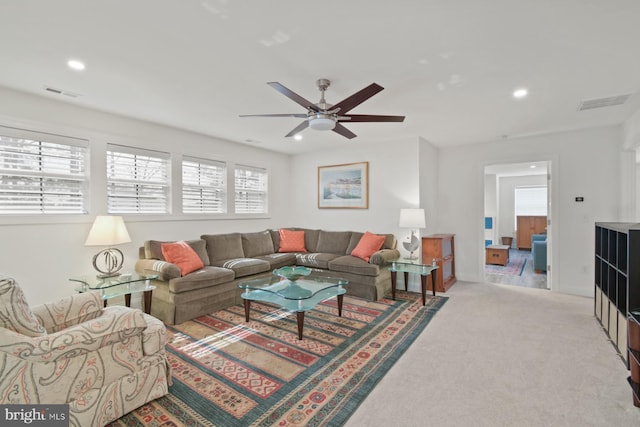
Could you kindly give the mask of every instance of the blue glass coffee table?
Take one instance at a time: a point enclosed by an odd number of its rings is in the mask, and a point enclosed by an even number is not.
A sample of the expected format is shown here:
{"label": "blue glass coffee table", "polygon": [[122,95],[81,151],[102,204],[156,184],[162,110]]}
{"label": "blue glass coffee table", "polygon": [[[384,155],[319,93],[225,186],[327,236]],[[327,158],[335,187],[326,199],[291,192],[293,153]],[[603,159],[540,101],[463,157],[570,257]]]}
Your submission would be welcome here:
{"label": "blue glass coffee table", "polygon": [[338,305],[338,315],[341,316],[343,299],[348,284],[348,280],[340,278],[315,276],[310,274],[292,280],[274,275],[268,277],[240,282],[237,286],[244,291],[241,296],[244,300],[245,318],[248,323],[250,316],[250,309],[251,301],[259,301],[273,303],[288,311],[297,313],[298,339],[302,341],[305,312],[312,309],[319,303],[336,296]]}

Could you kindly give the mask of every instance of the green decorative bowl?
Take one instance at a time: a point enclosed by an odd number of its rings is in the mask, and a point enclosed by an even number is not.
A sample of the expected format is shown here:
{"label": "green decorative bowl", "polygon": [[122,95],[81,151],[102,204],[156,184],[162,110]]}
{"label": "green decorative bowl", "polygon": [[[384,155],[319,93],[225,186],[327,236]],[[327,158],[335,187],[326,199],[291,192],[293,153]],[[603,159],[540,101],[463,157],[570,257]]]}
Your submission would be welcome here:
{"label": "green decorative bowl", "polygon": [[284,267],[274,270],[273,273],[275,275],[286,279],[290,281],[295,281],[302,277],[308,276],[311,272],[310,268],[295,266],[297,267]]}

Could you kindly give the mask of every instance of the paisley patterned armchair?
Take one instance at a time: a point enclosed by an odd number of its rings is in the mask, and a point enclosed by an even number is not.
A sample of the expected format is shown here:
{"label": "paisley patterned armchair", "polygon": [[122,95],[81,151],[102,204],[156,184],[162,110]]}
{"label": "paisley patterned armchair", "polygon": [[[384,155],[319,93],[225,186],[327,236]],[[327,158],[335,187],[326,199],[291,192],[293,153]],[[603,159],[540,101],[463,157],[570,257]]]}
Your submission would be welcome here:
{"label": "paisley patterned armchair", "polygon": [[162,322],[138,310],[120,306],[104,308],[100,294],[92,292],[72,295],[57,302],[29,308],[22,291],[12,278],[0,275],[0,404],[69,404],[70,426],[102,426],[150,401],[167,394],[170,381],[170,373],[165,351],[166,328]]}

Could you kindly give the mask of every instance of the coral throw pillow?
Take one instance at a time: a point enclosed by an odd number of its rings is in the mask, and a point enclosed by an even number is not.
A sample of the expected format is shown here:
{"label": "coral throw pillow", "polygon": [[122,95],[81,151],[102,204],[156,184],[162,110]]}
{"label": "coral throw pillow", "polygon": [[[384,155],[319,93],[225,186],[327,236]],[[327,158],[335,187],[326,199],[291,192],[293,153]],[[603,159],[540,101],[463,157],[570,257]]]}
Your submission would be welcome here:
{"label": "coral throw pillow", "polygon": [[183,242],[169,243],[163,243],[161,246],[162,253],[166,261],[176,265],[180,268],[181,274],[183,276],[204,267],[204,263],[194,250],[187,243],[182,241]]}
{"label": "coral throw pillow", "polygon": [[351,255],[362,259],[368,262],[371,256],[376,252],[381,249],[383,244],[385,240],[385,236],[381,236],[371,233],[367,231],[362,237],[358,243],[351,253]]}
{"label": "coral throw pillow", "polygon": [[297,231],[281,229],[279,231],[280,239],[279,252],[300,252],[307,253],[304,240],[305,234],[303,230]]}

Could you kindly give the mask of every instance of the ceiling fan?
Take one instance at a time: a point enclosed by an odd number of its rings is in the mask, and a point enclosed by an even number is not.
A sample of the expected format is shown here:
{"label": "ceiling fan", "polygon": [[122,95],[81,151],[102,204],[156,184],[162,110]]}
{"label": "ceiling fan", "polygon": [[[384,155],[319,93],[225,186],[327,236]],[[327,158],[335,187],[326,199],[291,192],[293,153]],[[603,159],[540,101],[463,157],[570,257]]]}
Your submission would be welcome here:
{"label": "ceiling fan", "polygon": [[349,139],[356,137],[356,135],[340,123],[347,122],[403,122],[405,116],[346,114],[351,110],[384,89],[375,82],[334,105],[328,104],[325,99],[325,91],[330,85],[330,79],[318,79],[317,85],[322,97],[318,103],[314,104],[277,82],[268,82],[267,84],[303,107],[307,109],[307,113],[277,114],[243,115],[239,117],[293,117],[304,118],[304,121],[285,136],[292,137],[308,127],[318,130],[331,130]]}

